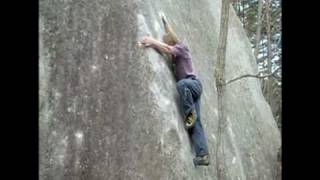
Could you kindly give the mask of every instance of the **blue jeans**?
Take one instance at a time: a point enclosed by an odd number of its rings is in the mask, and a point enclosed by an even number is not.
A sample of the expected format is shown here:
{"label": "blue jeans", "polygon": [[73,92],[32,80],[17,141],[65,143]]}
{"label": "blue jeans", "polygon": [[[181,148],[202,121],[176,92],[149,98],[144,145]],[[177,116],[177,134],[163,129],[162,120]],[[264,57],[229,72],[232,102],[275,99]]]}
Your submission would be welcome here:
{"label": "blue jeans", "polygon": [[182,107],[184,114],[184,118],[194,109],[195,109],[197,114],[197,118],[194,127],[189,130],[189,135],[191,136],[194,148],[195,148],[196,156],[200,156],[207,155],[208,153],[207,139],[206,139],[204,131],[202,126],[200,112],[200,97],[202,93],[202,85],[200,81],[196,78],[192,77],[193,78],[188,78],[182,79],[177,82],[177,88],[180,95],[181,102],[183,109]]}

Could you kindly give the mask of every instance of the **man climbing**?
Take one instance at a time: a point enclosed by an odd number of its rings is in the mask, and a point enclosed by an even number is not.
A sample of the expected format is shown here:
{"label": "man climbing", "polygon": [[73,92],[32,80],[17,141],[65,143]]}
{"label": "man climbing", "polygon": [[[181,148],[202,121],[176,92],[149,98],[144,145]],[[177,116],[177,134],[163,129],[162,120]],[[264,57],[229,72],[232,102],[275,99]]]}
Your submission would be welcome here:
{"label": "man climbing", "polygon": [[184,114],[185,124],[187,130],[192,139],[196,154],[196,156],[193,160],[195,165],[202,165],[209,166],[209,155],[208,151],[207,142],[200,118],[200,99],[202,92],[202,85],[195,72],[192,65],[192,58],[188,47],[180,42],[171,27],[163,17],[161,17],[165,28],[165,34],[163,37],[163,42],[159,41],[152,37],[148,35],[143,37],[142,41],[139,44],[144,47],[151,47],[165,53],[171,57],[172,61],[175,65],[175,74],[177,82],[177,89],[179,93]]}

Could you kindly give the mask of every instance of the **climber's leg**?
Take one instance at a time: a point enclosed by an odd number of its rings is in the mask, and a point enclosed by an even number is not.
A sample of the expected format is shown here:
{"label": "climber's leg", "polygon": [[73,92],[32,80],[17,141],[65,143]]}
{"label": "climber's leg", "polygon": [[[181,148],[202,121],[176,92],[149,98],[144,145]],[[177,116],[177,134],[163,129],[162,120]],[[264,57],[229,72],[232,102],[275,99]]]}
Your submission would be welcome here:
{"label": "climber's leg", "polygon": [[196,152],[196,158],[194,158],[194,164],[197,165],[209,165],[209,163],[207,141],[201,122],[200,109],[200,97],[202,93],[202,87],[201,83],[198,79],[194,78],[186,78],[188,79],[183,79],[177,82],[177,88],[180,95],[180,97],[185,117],[186,116],[192,111],[195,111],[197,115],[196,120],[194,125],[190,130],[189,128],[189,133],[192,139],[193,144]]}
{"label": "climber's leg", "polygon": [[208,151],[207,140],[205,135],[204,130],[202,126],[200,112],[200,96],[195,102],[195,107],[198,115],[197,118],[195,125],[189,132],[190,133],[197,157],[201,156],[208,155]]}
{"label": "climber's leg", "polygon": [[177,87],[180,97],[183,110],[185,116],[189,115],[195,108],[194,103],[194,99],[196,99],[201,95],[202,89],[201,85],[199,80],[188,78],[184,79],[182,79],[177,82]]}

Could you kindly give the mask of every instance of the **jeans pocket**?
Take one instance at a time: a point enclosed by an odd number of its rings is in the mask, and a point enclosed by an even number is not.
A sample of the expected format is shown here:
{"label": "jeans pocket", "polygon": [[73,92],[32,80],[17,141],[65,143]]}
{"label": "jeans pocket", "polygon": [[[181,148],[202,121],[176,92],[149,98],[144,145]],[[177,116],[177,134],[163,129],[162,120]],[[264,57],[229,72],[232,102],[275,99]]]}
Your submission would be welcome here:
{"label": "jeans pocket", "polygon": [[201,95],[203,89],[201,81],[199,79],[195,79],[197,80],[200,92]]}

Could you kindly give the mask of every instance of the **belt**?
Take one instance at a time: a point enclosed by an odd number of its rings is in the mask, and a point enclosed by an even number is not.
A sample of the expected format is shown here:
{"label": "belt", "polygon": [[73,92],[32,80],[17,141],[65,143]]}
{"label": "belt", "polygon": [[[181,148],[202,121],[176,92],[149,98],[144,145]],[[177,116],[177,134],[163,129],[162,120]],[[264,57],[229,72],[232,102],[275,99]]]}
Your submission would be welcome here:
{"label": "belt", "polygon": [[186,78],[197,79],[195,75],[187,75]]}

